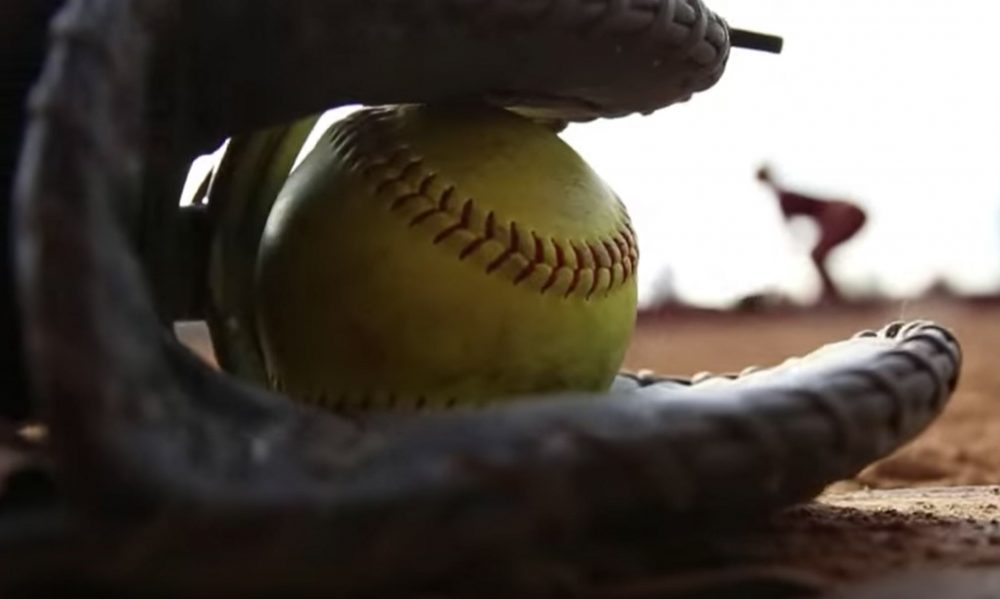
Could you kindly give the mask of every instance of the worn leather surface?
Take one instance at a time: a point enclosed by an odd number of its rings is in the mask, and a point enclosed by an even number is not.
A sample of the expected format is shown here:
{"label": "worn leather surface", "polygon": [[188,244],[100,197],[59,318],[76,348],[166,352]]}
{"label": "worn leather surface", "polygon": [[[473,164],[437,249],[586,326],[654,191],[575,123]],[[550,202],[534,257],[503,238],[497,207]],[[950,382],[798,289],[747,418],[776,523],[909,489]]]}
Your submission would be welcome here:
{"label": "worn leather surface", "polygon": [[[674,381],[622,380],[613,394],[519,402],[500,408],[381,423],[358,422],[311,410],[209,369],[169,336],[160,322],[170,318],[171,256],[177,175],[194,152],[226,133],[262,126],[348,100],[415,101],[494,94],[549,108],[537,98],[572,98],[554,105],[576,118],[666,107],[715,82],[728,54],[724,25],[697,2],[362,2],[204,3],[157,0],[72,0],[58,18],[41,78],[34,91],[15,195],[16,272],[32,398],[49,431],[46,443],[26,454],[44,456],[41,471],[55,483],[32,503],[0,511],[0,589],[86,583],[107,589],[194,595],[316,594],[358,597],[417,590],[551,595],[553,589],[578,590],[578,573],[615,555],[642,556],[646,537],[686,539],[712,522],[749,519],[804,499],[912,438],[938,413],[954,388],[961,363],[956,340],[933,324],[893,325],[778,369],[733,380]],[[678,38],[662,31],[663,16],[683,12],[694,19]],[[684,561],[683,544],[667,554]],[[338,74],[312,79],[321,68]]]}

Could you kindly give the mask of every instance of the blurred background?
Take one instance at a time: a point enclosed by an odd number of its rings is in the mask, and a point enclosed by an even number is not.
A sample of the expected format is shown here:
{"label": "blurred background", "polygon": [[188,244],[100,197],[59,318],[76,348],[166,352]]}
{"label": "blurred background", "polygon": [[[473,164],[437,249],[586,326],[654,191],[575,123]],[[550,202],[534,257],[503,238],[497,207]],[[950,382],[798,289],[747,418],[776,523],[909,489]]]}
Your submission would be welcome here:
{"label": "blurred background", "polygon": [[831,256],[830,267],[846,296],[914,297],[941,281],[960,293],[985,294],[1000,290],[1000,79],[994,33],[1000,14],[1000,3],[982,0],[950,4],[925,0],[714,0],[710,6],[735,26],[780,34],[786,45],[780,56],[735,50],[727,72],[718,86],[687,103],[650,116],[571,127],[564,135],[627,201],[637,225],[643,255],[640,274],[643,301],[648,304],[671,286],[683,302],[725,306],[748,294],[774,290],[806,302],[818,296],[819,283],[807,253],[816,233],[806,226],[787,228],[772,194],[756,182],[753,171],[766,160],[784,185],[819,196],[848,199],[867,210],[866,228]]}

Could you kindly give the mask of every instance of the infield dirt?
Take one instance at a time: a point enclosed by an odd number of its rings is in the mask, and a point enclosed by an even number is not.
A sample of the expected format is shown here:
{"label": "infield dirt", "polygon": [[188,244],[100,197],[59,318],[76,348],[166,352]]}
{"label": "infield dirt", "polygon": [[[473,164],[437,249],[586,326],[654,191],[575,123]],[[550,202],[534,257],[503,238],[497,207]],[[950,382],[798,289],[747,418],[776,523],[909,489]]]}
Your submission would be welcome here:
{"label": "infield dirt", "polygon": [[836,484],[832,491],[923,486],[1000,484],[1000,301],[925,300],[886,304],[745,312],[717,312],[677,310],[643,314],[625,363],[628,369],[646,368],[669,374],[690,375],[700,371],[723,372],[738,371],[748,366],[769,366],[866,329],[877,329],[895,320],[929,319],[954,331],[963,347],[963,368],[959,388],[940,419],[912,443],[886,459],[864,470],[853,480]]}

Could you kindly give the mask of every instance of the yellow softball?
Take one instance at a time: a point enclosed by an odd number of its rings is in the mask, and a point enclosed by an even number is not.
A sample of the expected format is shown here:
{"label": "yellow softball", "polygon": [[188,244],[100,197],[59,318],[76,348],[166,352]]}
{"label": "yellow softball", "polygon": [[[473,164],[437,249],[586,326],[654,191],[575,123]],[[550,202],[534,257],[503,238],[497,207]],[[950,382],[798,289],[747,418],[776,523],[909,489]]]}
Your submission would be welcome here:
{"label": "yellow softball", "polygon": [[477,404],[516,394],[607,390],[620,366],[635,323],[637,247],[627,212],[614,193],[571,148],[549,129],[504,110],[485,107],[396,106],[364,109],[331,126],[287,182],[274,205],[261,242],[256,279],[257,325],[271,385],[297,399],[339,410],[377,410]]}

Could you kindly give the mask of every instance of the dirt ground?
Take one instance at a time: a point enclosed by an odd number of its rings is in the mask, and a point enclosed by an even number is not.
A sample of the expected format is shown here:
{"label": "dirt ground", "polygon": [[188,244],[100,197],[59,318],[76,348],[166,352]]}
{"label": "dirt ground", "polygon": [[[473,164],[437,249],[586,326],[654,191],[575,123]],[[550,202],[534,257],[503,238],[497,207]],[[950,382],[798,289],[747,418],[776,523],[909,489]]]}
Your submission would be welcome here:
{"label": "dirt ground", "polygon": [[[769,567],[777,570],[762,575],[765,591],[754,595],[743,581],[726,593],[711,590],[703,596],[815,596],[890,598],[959,598],[1000,597],[1000,486],[1000,413],[1000,302],[938,299],[879,306],[716,314],[672,312],[643,316],[626,360],[627,369],[651,369],[670,374],[690,375],[701,371],[732,372],[751,365],[768,366],[867,329],[876,329],[896,320],[928,319],[950,328],[957,336],[963,348],[963,370],[957,391],[939,419],[916,440],[850,479],[833,484],[817,502],[775,514],[758,533],[725,541],[735,543],[722,563],[727,565],[710,573],[711,580],[732,569]],[[785,586],[803,585],[795,591]]]}
{"label": "dirt ground", "polygon": [[[675,572],[639,579],[633,586],[618,586],[586,596],[603,599],[685,597],[905,597],[915,599],[1000,597],[1000,368],[1000,301],[961,301],[938,299],[893,304],[734,313],[679,311],[642,315],[624,367],[631,370],[652,369],[662,373],[689,376],[702,371],[731,372],[750,366],[769,366],[868,329],[877,329],[895,320],[928,319],[953,330],[963,347],[964,363],[958,390],[942,416],[914,442],[848,480],[834,484],[815,502],[780,512],[744,531],[726,530],[701,536],[709,542],[712,567],[700,572]],[[211,357],[201,334],[185,329],[181,332],[203,356]]]}
{"label": "dirt ground", "polygon": [[895,320],[930,319],[954,331],[962,345],[964,361],[961,380],[956,394],[940,419],[915,441],[892,456],[863,471],[856,479],[835,485],[832,491],[923,486],[1000,484],[1000,363],[1000,303],[929,300],[886,305],[840,308],[820,308],[792,312],[664,314],[643,316],[625,363],[628,369],[650,369],[671,374],[689,375],[702,371],[721,372],[738,371],[749,365],[766,366],[844,338],[864,329],[876,329]]}

